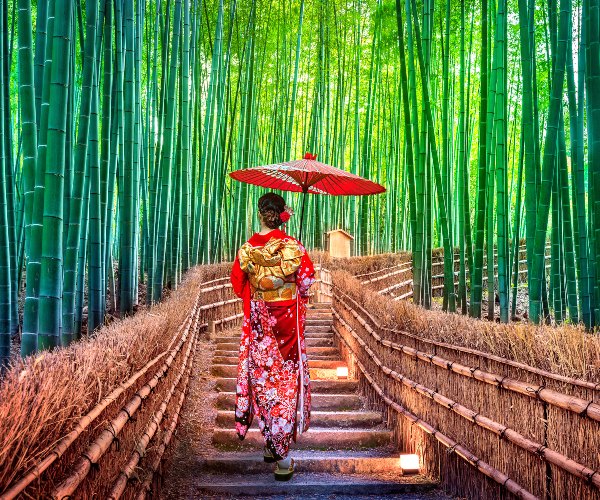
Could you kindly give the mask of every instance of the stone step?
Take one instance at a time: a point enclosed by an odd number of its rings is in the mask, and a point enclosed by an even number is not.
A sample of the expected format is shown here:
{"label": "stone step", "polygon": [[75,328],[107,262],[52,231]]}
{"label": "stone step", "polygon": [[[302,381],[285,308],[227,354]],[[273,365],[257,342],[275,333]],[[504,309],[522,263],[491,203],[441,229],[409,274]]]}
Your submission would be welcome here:
{"label": "stone step", "polygon": [[312,313],[307,313],[306,317],[306,321],[309,322],[315,321],[322,322],[327,322],[331,324],[333,323],[333,314],[331,313],[324,314],[322,313],[316,313],[318,314]]}
{"label": "stone step", "polygon": [[311,303],[307,305],[307,310],[316,310],[314,309],[323,310],[331,310],[332,306],[332,302],[323,302],[319,303]]}
{"label": "stone step", "polygon": [[333,323],[333,318],[334,317],[321,319],[317,318],[312,318],[307,316],[306,321],[306,325],[307,327],[312,326],[331,326]]}
{"label": "stone step", "polygon": [[[314,327],[310,327],[305,330],[305,338],[333,338],[333,329],[329,327],[319,327],[316,330]],[[235,343],[239,344],[241,336],[240,332],[232,332],[225,335],[219,335],[214,338],[214,342],[218,344],[225,343]]]}
{"label": "stone step", "polygon": [[[310,368],[310,376],[311,380],[337,380],[337,368],[318,368]],[[237,377],[237,365],[213,365],[211,368],[212,375],[219,377]]]}
{"label": "stone step", "polygon": [[[399,453],[391,446],[358,451],[350,450],[336,450],[332,452],[315,450],[304,450],[292,449],[291,453],[295,462],[295,472],[300,473],[321,472],[333,474],[392,474],[396,476],[403,475],[399,466]],[[252,473],[271,472],[274,465],[265,463],[261,451],[239,451],[225,453],[221,452],[213,453],[207,458],[199,458],[196,470],[203,473],[234,473],[238,472]],[[409,476],[418,480],[419,476]]]}
{"label": "stone step", "polygon": [[[216,495],[237,498],[243,497],[250,498],[263,498],[273,496],[281,498],[334,498],[338,495],[342,498],[355,498],[360,495],[364,495],[370,498],[381,498],[388,495],[400,495],[407,500],[431,499],[429,492],[436,488],[437,484],[427,477],[422,476],[380,475],[372,475],[366,478],[362,475],[335,475],[325,472],[305,472],[295,475],[291,481],[283,482],[274,480],[272,471],[250,475],[246,474],[204,474],[199,479],[194,481],[194,492],[200,498],[204,495]],[[376,497],[371,496],[376,492]]]}
{"label": "stone step", "polygon": [[323,355],[311,353],[308,351],[309,360],[323,360],[336,361],[340,361],[342,360],[340,354],[327,355]]}
{"label": "stone step", "polygon": [[[311,426],[322,428],[341,428],[368,429],[377,426],[382,423],[382,417],[380,413],[368,411],[351,411],[341,412],[311,411],[311,417],[310,422]],[[220,410],[217,415],[215,425],[220,428],[235,428],[234,411],[226,410]],[[252,428],[256,428],[258,423],[258,419],[254,419]]]}
{"label": "stone step", "polygon": [[223,365],[236,365],[237,367],[238,361],[238,357],[236,356],[214,356],[212,360],[214,364]]}
{"label": "stone step", "polygon": [[[391,440],[391,432],[387,430],[375,429],[364,430],[360,429],[334,429],[313,427],[307,432],[298,437],[297,442],[293,445],[294,449],[349,449],[354,450],[380,447],[389,444]],[[265,440],[258,429],[249,429],[244,440],[240,441],[235,429],[214,428],[213,444],[219,448],[238,449],[258,448],[263,449]]]}
{"label": "stone step", "polygon": [[[363,401],[357,394],[336,394],[316,393],[311,395],[311,409],[315,411],[355,411],[363,408]],[[222,392],[217,395],[216,406],[218,409],[229,410],[233,410],[235,406],[235,392]]]}
{"label": "stone step", "polygon": [[337,369],[323,368],[310,368],[310,376],[311,380],[338,380]]}
{"label": "stone step", "polygon": [[306,313],[307,317],[325,316],[329,316],[333,314],[333,311],[332,307],[328,307],[330,308],[308,308],[306,309]]}
{"label": "stone step", "polygon": [[328,355],[339,355],[339,351],[337,347],[330,346],[322,347],[316,346],[307,347],[307,351],[310,360],[310,356],[319,355],[323,356]]}
{"label": "stone step", "polygon": [[[307,346],[307,352],[310,359],[317,359],[313,356],[330,356],[334,359],[339,359],[339,351],[336,347],[330,346],[322,347],[318,347]],[[237,347],[225,350],[217,350],[214,352],[214,356],[238,356],[239,350],[239,346],[235,346]]]}
{"label": "stone step", "polygon": [[[391,472],[401,476],[401,470],[399,466],[399,453],[389,446],[381,448],[358,451],[350,450],[337,450],[332,452],[313,450],[300,450],[292,449],[291,453],[295,462],[295,471],[299,473],[310,472],[336,473],[347,474],[373,474]],[[250,473],[272,472],[273,464],[268,464],[263,461],[263,455],[261,451],[240,451],[226,453],[220,452],[212,454],[208,457],[198,459],[197,471],[202,472],[238,473],[242,471]]]}
{"label": "stone step", "polygon": [[219,351],[235,351],[237,352],[239,348],[239,340],[236,342],[220,342],[216,343],[216,350]]}
{"label": "stone step", "polygon": [[333,331],[332,326],[333,325],[315,325],[307,324],[305,330],[305,334],[311,333],[315,333],[319,332],[328,333]]}
{"label": "stone step", "polygon": [[[343,366],[347,366],[347,363],[339,358],[337,359],[321,359],[309,358],[309,368],[321,368],[332,369]],[[223,365],[238,366],[238,356],[214,356],[213,359],[213,363],[217,365]]]}
{"label": "stone step", "polygon": [[238,356],[238,352],[240,352],[236,349],[234,350],[218,350],[214,352],[214,357],[227,356]]}
{"label": "stone step", "polygon": [[333,336],[329,337],[309,337],[305,338],[305,343],[306,347],[333,347]]}
{"label": "stone step", "polygon": [[[320,368],[337,368],[337,366],[347,366],[346,362],[342,360],[339,354],[333,355],[327,355],[309,354],[309,367]],[[227,365],[238,365],[238,352],[225,352],[225,354],[216,356],[213,357],[213,363]],[[322,363],[327,363],[331,363],[331,366]]]}
{"label": "stone step", "polygon": [[[311,390],[313,394],[321,393],[334,394],[354,394],[358,389],[358,382],[355,380],[311,380]],[[235,392],[237,382],[236,378],[224,378],[222,377],[217,379],[216,388],[219,392]]]}

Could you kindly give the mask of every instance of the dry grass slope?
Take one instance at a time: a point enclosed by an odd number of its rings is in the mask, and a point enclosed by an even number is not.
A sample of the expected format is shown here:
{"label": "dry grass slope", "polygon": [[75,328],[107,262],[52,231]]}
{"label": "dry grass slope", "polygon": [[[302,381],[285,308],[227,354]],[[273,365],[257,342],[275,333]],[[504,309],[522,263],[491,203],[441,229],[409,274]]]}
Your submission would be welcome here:
{"label": "dry grass slope", "polygon": [[600,379],[600,337],[586,333],[582,327],[566,325],[557,327],[543,325],[537,326],[527,323],[500,324],[474,319],[458,314],[451,314],[438,311],[426,311],[407,301],[394,301],[373,293],[367,287],[361,286],[358,280],[345,271],[336,271],[333,275],[334,283],[377,317],[383,326],[408,332],[424,338],[479,350],[562,375],[579,378],[598,383]]}
{"label": "dry grass slope", "polygon": [[[58,440],[73,429],[79,419],[88,412],[104,397],[165,350],[190,312],[197,297],[200,283],[226,274],[227,264],[192,269],[187,275],[178,290],[172,292],[168,299],[149,310],[143,308],[135,315],[102,328],[98,333],[66,348],[59,349],[22,360],[15,360],[0,382],[0,493],[45,455]],[[147,379],[143,377],[108,408],[75,443],[65,459],[54,464],[48,471],[49,479],[60,477],[64,467],[76,453],[81,451],[92,435],[102,428],[103,424]]]}

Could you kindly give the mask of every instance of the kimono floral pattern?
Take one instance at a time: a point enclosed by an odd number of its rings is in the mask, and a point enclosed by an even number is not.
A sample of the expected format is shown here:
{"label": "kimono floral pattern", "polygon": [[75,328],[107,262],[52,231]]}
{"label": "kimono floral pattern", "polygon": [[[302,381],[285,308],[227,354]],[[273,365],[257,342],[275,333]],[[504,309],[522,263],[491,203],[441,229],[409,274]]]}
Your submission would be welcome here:
{"label": "kimono floral pattern", "polygon": [[[239,352],[238,373],[236,391],[235,425],[238,436],[243,440],[256,415],[259,428],[271,453],[277,458],[287,456],[291,440],[308,429],[310,418],[310,380],[304,339],[305,309],[309,289],[314,281],[314,268],[302,246],[303,258],[295,274],[297,296],[293,301],[275,307],[261,299],[253,299],[248,291],[244,272],[240,270],[237,260],[232,273],[232,282],[235,290],[244,300],[244,317]],[[291,334],[294,338],[293,351],[294,355],[288,354],[286,359],[280,349],[280,344],[289,344]]]}

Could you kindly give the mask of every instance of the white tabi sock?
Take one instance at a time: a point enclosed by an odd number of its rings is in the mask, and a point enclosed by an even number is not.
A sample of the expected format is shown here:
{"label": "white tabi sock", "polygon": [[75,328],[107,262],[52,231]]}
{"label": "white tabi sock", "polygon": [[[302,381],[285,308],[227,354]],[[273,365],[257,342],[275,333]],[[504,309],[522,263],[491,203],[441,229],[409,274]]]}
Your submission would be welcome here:
{"label": "white tabi sock", "polygon": [[291,464],[291,457],[289,456],[281,460],[277,461],[279,468],[284,469],[289,469],[289,468]]}

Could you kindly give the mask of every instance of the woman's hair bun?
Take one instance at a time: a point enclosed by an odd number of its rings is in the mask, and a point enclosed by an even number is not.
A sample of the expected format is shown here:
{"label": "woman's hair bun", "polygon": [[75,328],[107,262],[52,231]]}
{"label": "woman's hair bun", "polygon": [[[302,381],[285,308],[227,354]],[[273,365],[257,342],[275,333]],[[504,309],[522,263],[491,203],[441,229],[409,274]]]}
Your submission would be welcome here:
{"label": "woman's hair bun", "polygon": [[285,201],[282,196],[275,193],[267,193],[258,199],[258,208],[261,215],[266,226],[271,229],[275,229],[283,224],[280,215],[286,209]]}

